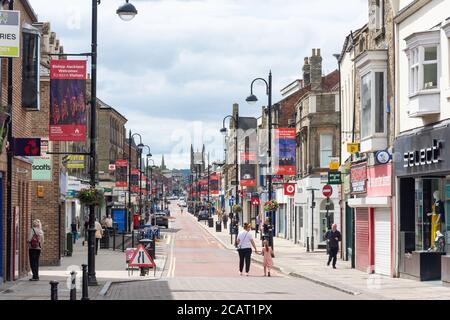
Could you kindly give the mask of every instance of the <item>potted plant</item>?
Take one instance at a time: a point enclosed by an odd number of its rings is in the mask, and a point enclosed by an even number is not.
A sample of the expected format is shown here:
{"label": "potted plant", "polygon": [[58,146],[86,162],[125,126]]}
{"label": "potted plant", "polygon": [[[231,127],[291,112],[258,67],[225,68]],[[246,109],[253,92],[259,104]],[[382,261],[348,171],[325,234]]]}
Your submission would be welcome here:
{"label": "potted plant", "polygon": [[103,204],[104,200],[104,196],[103,191],[93,188],[89,188],[91,189],[82,189],[78,192],[77,197],[79,199],[80,203],[86,205],[86,206],[95,205],[101,206]]}
{"label": "potted plant", "polygon": [[277,201],[275,200],[269,200],[271,201],[267,201],[264,205],[264,210],[267,212],[269,212],[277,210],[279,207],[279,205]]}
{"label": "potted plant", "polygon": [[234,204],[232,208],[234,213],[238,213],[242,212],[242,207],[238,204]]}

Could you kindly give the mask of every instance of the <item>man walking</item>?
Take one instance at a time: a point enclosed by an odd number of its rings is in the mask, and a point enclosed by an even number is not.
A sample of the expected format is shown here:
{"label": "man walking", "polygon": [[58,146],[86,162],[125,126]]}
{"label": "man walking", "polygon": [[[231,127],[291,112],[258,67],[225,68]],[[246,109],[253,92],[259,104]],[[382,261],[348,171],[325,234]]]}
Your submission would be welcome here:
{"label": "man walking", "polygon": [[341,233],[337,230],[337,226],[338,225],[334,224],[332,226],[332,230],[327,231],[326,235],[325,233],[325,238],[327,242],[328,248],[329,258],[327,264],[328,267],[333,259],[332,265],[334,270],[335,268],[336,270],[336,265],[337,255],[339,248],[339,241],[341,241]]}

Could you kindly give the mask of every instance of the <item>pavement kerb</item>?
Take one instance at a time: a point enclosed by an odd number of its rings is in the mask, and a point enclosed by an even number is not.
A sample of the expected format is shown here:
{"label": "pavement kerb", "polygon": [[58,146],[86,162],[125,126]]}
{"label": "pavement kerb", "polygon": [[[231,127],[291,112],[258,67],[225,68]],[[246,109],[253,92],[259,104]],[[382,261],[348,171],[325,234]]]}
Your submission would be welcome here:
{"label": "pavement kerb", "polygon": [[[287,271],[282,267],[274,265],[272,268],[278,271],[287,276],[301,278],[323,286],[327,287],[352,295],[360,295],[361,292],[354,290],[342,287],[338,285],[333,284],[308,276],[300,274],[296,272]],[[229,245],[225,244],[215,233],[211,231],[209,227],[201,223],[199,223],[202,227],[218,240],[226,249],[231,250],[235,250],[234,248],[230,248]],[[251,260],[261,265],[263,264],[262,260],[252,256]]]}

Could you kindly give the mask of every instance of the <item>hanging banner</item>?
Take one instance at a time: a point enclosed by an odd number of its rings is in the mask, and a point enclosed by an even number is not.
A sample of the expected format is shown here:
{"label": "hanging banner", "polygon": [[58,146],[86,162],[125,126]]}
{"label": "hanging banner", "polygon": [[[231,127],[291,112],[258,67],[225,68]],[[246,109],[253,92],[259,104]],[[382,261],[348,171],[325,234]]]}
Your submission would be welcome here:
{"label": "hanging banner", "polygon": [[210,193],[213,195],[219,195],[219,175],[215,173],[210,176]]}
{"label": "hanging banner", "polygon": [[131,188],[131,192],[134,193],[139,193],[139,170],[137,169],[131,169],[130,182]]}
{"label": "hanging banner", "polygon": [[275,130],[275,138],[273,160],[273,175],[295,175],[296,146],[296,128],[279,128]]}
{"label": "hanging banner", "polygon": [[255,165],[256,157],[256,152],[241,152],[240,155],[241,164],[240,167],[240,185],[242,186],[251,187],[256,186],[256,163]]}
{"label": "hanging banner", "polygon": [[0,57],[11,58],[16,58],[20,56],[20,37],[21,33],[20,22],[20,11],[6,10],[0,10]]}
{"label": "hanging banner", "polygon": [[86,102],[86,61],[82,60],[52,60],[50,63],[50,75],[51,79],[50,90],[50,115],[49,138],[52,141],[85,141],[86,137],[86,123],[87,119]]}
{"label": "hanging banner", "polygon": [[115,186],[118,187],[124,188],[128,187],[127,179],[128,173],[128,161],[126,160],[117,160],[115,164],[116,169],[115,172],[116,181]]}

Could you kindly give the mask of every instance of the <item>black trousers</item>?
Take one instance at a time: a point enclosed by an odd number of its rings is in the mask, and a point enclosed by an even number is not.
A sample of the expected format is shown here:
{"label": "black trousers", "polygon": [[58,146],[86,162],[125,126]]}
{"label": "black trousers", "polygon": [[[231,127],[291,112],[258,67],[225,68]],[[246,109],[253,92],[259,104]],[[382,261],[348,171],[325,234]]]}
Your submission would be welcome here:
{"label": "black trousers", "polygon": [[250,248],[246,248],[244,249],[239,249],[238,251],[240,260],[239,264],[239,268],[240,272],[242,272],[244,267],[244,263],[245,261],[246,273],[248,273],[250,269],[250,265],[251,259],[252,249]]}
{"label": "black trousers", "polygon": [[101,239],[100,238],[96,238],[95,249],[95,255],[97,255],[98,251],[99,243]]}
{"label": "black trousers", "polygon": [[337,247],[335,248],[330,247],[329,250],[329,254],[328,265],[333,260],[332,264],[334,268],[336,266],[336,262],[337,258],[338,249]]}
{"label": "black trousers", "polygon": [[29,258],[31,270],[33,275],[33,279],[39,279],[39,259],[41,251],[42,250],[36,249],[29,249]]}

